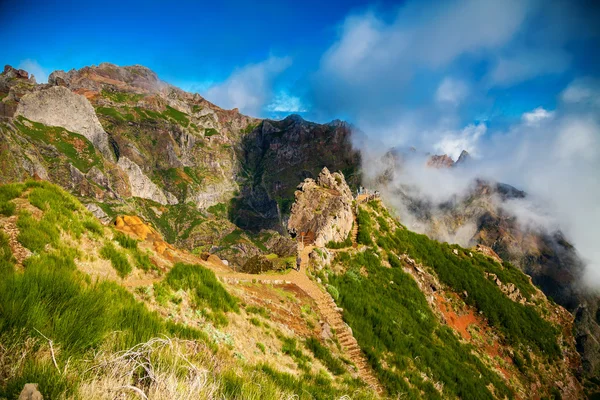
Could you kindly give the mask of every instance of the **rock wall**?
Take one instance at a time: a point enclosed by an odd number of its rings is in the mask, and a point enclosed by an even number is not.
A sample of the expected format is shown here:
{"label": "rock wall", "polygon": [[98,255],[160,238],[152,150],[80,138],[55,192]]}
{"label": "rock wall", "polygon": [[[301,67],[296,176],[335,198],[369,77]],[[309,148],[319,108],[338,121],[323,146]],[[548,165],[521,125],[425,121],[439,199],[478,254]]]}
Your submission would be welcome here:
{"label": "rock wall", "polygon": [[327,168],[323,168],[317,180],[308,178],[300,185],[295,193],[296,200],[292,207],[288,225],[288,230],[292,236],[307,236],[318,247],[323,247],[330,241],[340,242],[346,239],[352,228],[353,218],[352,203],[354,199],[342,173],[331,173]]}
{"label": "rock wall", "polygon": [[108,136],[102,127],[91,104],[84,96],[76,94],[64,87],[56,86],[28,93],[21,98],[17,108],[16,115],[21,115],[30,120],[50,126],[59,126],[84,136],[109,160],[114,158],[108,144]]}
{"label": "rock wall", "polygon": [[170,193],[164,192],[144,174],[139,166],[126,157],[121,157],[118,162],[118,166],[128,175],[131,189],[131,195],[137,197],[149,199],[164,205],[169,204],[177,204],[178,202],[177,198]]}

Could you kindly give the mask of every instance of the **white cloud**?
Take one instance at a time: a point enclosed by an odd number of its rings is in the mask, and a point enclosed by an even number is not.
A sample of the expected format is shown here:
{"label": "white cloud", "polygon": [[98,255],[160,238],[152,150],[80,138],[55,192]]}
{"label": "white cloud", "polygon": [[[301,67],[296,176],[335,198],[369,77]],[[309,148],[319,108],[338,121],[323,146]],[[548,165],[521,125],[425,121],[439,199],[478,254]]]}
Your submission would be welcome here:
{"label": "white cloud", "polygon": [[446,154],[454,160],[457,160],[462,150],[466,150],[473,156],[478,156],[478,143],[481,137],[486,133],[487,129],[486,125],[482,123],[476,125],[471,124],[459,131],[450,131],[442,133],[438,142],[434,144],[433,148],[440,154]]}
{"label": "white cloud", "polygon": [[495,66],[489,74],[488,78],[492,85],[506,86],[524,81],[528,79],[544,75],[558,74],[564,72],[570,66],[571,56],[563,50],[556,48],[544,50],[540,50],[533,48],[527,48],[516,51],[511,54],[512,55],[499,57]]}
{"label": "white cloud", "polygon": [[546,110],[542,107],[538,107],[531,112],[527,112],[522,115],[522,121],[527,125],[536,125],[545,120],[553,118],[554,113]]}
{"label": "white cloud", "polygon": [[456,106],[464,100],[468,93],[468,88],[465,82],[458,80],[450,78],[445,78],[439,86],[436,92],[435,98],[438,103],[444,103]]}
{"label": "white cloud", "polygon": [[286,92],[281,92],[276,95],[272,102],[267,106],[267,110],[273,112],[286,112],[288,113],[305,112],[306,110],[302,104],[300,97],[293,96]]}
{"label": "white cloud", "polygon": [[228,79],[221,83],[209,87],[204,93],[205,97],[212,102],[224,108],[237,108],[242,112],[254,116],[260,116],[264,106],[270,102],[273,97],[273,86],[277,77],[291,65],[291,58],[287,57],[276,57],[272,56],[265,61],[255,64],[250,64],[235,70]]}
{"label": "white cloud", "polygon": [[36,60],[30,59],[26,59],[21,61],[17,67],[17,69],[22,69],[34,75],[37,83],[47,83],[48,77],[48,71],[39,64]]}
{"label": "white cloud", "polygon": [[581,78],[574,81],[562,92],[561,96],[562,102],[583,105],[588,105],[596,107],[600,107],[600,80],[589,78]]}
{"label": "white cloud", "polygon": [[532,5],[532,1],[508,0],[504,1],[482,0],[456,0],[446,2],[428,3],[413,1],[403,5],[393,20],[381,17],[372,11],[348,17],[341,26],[339,37],[322,56],[320,67],[312,82],[312,102],[315,108],[329,114],[351,114],[363,119],[371,118],[379,120],[383,117],[397,115],[397,111],[410,95],[406,93],[406,88],[416,74],[441,72],[453,62],[463,56],[480,56],[507,44],[519,30]]}

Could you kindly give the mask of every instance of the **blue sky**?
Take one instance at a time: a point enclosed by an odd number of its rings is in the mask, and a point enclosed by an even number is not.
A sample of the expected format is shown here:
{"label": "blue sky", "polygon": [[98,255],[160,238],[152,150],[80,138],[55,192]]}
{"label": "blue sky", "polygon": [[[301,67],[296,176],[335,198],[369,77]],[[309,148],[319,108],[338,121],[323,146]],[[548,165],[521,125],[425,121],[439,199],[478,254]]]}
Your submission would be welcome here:
{"label": "blue sky", "polygon": [[504,128],[521,119],[523,114],[536,108],[555,109],[561,93],[577,78],[596,78],[600,70],[600,38],[594,22],[599,15],[593,1],[487,0],[413,1],[402,2],[338,1],[271,2],[111,1],[94,2],[25,0],[18,2],[0,2],[0,34],[4,38],[1,62],[27,68],[41,78],[53,70],[77,68],[106,61],[121,65],[142,64],[156,71],[162,79],[190,91],[197,91],[216,104],[261,117],[279,117],[294,112],[321,123],[335,118],[346,119],[390,144],[416,142],[415,136],[431,141],[432,131],[459,131],[470,124]]}

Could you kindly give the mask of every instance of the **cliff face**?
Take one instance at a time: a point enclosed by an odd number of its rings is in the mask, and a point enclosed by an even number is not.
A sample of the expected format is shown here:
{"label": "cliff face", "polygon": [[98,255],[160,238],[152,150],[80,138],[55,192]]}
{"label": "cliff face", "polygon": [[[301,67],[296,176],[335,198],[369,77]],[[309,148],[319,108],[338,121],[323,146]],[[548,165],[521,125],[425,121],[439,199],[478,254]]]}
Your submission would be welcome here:
{"label": "cliff face", "polygon": [[348,124],[336,122],[323,125],[308,122],[295,114],[280,121],[265,120],[241,140],[237,158],[242,161],[242,171],[239,177],[241,192],[234,205],[237,225],[250,230],[267,228],[285,231],[286,221],[289,215],[297,184],[307,178],[316,179],[324,166],[333,171],[343,171],[352,187],[358,186],[360,182],[358,170],[361,155],[351,146],[351,129]]}
{"label": "cliff face", "polygon": [[600,326],[596,318],[599,308],[598,297],[584,290],[580,284],[584,266],[575,249],[564,237],[560,231],[550,232],[522,225],[507,207],[507,202],[518,201],[527,197],[526,193],[509,185],[484,181],[476,181],[470,190],[448,202],[441,204],[433,204],[415,195],[405,188],[397,188],[386,195],[401,198],[407,212],[412,216],[420,227],[420,231],[430,237],[442,241],[460,243],[465,246],[485,245],[492,249],[504,261],[508,261],[530,276],[534,284],[540,288],[544,293],[569,311],[575,318],[575,330],[578,350],[582,356],[584,372],[590,376],[596,376],[600,371]]}
{"label": "cliff face", "polygon": [[[307,122],[295,115],[280,121],[261,120],[243,115],[236,110],[223,110],[196,94],[188,93],[161,81],[153,71],[141,66],[120,67],[106,63],[67,72],[57,71],[51,74],[47,85],[37,85],[28,75],[8,67],[0,76],[0,89],[2,112],[0,150],[6,173],[0,178],[1,182],[21,180],[29,176],[38,176],[75,191],[78,195],[118,207],[130,207],[134,199],[144,199],[162,206],[189,204],[193,210],[205,211],[211,207],[232,207],[235,223],[242,228],[258,232],[262,229],[275,229],[283,234],[297,183],[308,177],[315,178],[324,166],[351,174],[353,184],[358,184],[357,169],[360,159],[350,144],[350,127],[342,123],[322,125]],[[142,213],[150,213],[144,205]]]}
{"label": "cliff face", "polygon": [[352,228],[353,220],[352,204],[353,200],[352,194],[342,174],[336,172],[332,174],[324,167],[316,181],[308,177],[299,187],[295,194],[296,200],[291,209],[291,213],[288,223],[288,230],[293,236],[301,238],[307,237],[308,242],[314,242],[317,247],[324,247],[329,241],[343,242],[348,236]]}

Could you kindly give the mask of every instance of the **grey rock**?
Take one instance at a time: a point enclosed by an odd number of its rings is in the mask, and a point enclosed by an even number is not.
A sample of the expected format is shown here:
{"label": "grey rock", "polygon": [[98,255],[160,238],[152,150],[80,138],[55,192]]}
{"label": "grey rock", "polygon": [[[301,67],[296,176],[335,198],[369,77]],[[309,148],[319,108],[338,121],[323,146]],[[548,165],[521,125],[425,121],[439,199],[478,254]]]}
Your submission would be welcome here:
{"label": "grey rock", "polygon": [[114,159],[109,147],[108,136],[102,127],[91,104],[84,96],[76,94],[64,87],[55,86],[25,94],[21,99],[16,110],[16,115],[21,115],[30,120],[50,126],[59,126],[84,136],[108,159]]}
{"label": "grey rock", "polygon": [[18,398],[18,400],[43,400],[43,395],[39,392],[38,388],[38,384],[28,383],[27,382],[24,387]]}

